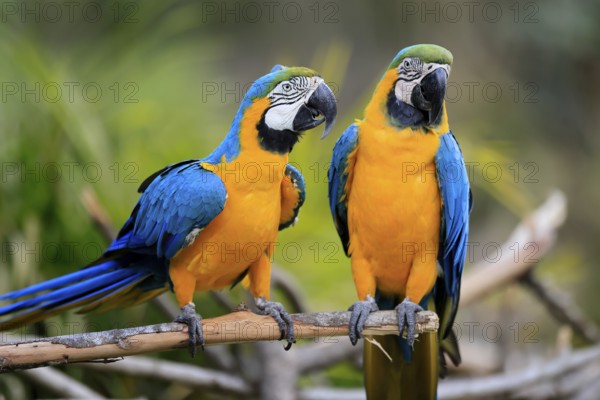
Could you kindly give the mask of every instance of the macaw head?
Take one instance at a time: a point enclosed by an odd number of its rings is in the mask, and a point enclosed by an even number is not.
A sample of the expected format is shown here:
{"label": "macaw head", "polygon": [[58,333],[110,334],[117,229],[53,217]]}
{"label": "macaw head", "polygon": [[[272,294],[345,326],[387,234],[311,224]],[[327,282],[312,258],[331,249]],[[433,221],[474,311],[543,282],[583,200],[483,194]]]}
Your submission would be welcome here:
{"label": "macaw head", "polygon": [[453,58],[449,51],[439,46],[430,44],[423,44],[407,47],[398,53],[389,66],[373,97],[374,107],[380,110],[384,108],[389,123],[398,127],[403,127],[434,129],[446,123],[444,100],[447,82]]}
{"label": "macaw head", "polygon": [[246,94],[240,108],[241,116],[240,131],[243,135],[250,135],[252,130],[261,148],[274,153],[284,154],[290,152],[300,138],[302,133],[325,123],[325,127],[322,138],[326,136],[331,132],[337,113],[336,100],[334,94],[321,77],[313,70],[302,67],[287,67],[276,65],[271,72],[255,81]]}

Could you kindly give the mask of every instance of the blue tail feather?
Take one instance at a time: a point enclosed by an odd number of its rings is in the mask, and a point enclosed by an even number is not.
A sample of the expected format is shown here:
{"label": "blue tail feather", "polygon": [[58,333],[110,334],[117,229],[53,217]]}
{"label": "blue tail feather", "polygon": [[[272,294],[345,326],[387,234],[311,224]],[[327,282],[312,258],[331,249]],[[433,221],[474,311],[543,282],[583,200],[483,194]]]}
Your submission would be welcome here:
{"label": "blue tail feather", "polygon": [[144,292],[163,287],[166,283],[166,276],[162,274],[160,266],[148,261],[143,255],[122,255],[115,259],[109,259],[103,262],[63,276],[3,295],[0,299],[5,300],[17,300],[16,302],[0,307],[0,315],[5,317],[0,322],[0,330],[7,329],[21,325],[35,322],[65,310],[77,307],[84,307],[108,296],[114,296],[117,303],[121,297],[126,305],[132,302],[126,297],[132,288],[137,288]]}
{"label": "blue tail feather", "polygon": [[[29,314],[31,314],[41,310],[51,310],[58,307],[65,308],[75,303],[83,304],[88,300],[104,294],[107,292],[112,292],[128,285],[136,280],[140,279],[144,275],[139,273],[133,276],[127,277],[123,280],[117,281],[107,286],[101,286],[97,289],[87,293],[83,297],[79,297],[80,292],[72,292],[72,295],[59,298],[50,298],[49,301],[38,301],[41,297],[30,299],[36,301],[34,304],[30,305],[26,311],[20,314],[16,314],[13,318],[19,318]],[[26,307],[20,307],[19,310],[20,310]],[[0,309],[0,314],[2,313],[2,309]],[[49,293],[50,295],[57,292]],[[118,274],[122,276],[126,274]]]}
{"label": "blue tail feather", "polygon": [[80,280],[85,280],[116,267],[116,265],[112,263],[105,263],[90,267],[62,276],[43,282],[18,290],[1,295],[0,296],[0,300],[13,300],[45,291],[56,289]]}
{"label": "blue tail feather", "polygon": [[[88,293],[96,291],[114,283],[118,283],[120,280],[128,278],[132,273],[125,269],[114,270],[114,271],[66,286],[35,297],[17,302],[0,308],[0,315],[5,315],[14,312],[33,307],[37,305],[42,305],[48,302],[53,303],[60,302],[73,297],[82,296]],[[68,275],[64,277],[70,277]]]}

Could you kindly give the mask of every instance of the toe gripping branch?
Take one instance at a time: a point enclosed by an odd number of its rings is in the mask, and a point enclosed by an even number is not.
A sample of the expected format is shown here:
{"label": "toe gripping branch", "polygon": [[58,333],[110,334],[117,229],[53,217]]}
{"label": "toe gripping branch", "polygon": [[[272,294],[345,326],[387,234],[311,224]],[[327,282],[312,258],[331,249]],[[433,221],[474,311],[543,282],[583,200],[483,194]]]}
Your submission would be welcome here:
{"label": "toe gripping branch", "polygon": [[415,339],[416,321],[416,313],[424,310],[421,306],[411,301],[409,297],[406,297],[395,309],[397,313],[398,319],[398,325],[400,334],[401,336],[405,325],[407,326],[407,341],[411,348],[413,347]]}
{"label": "toe gripping branch", "polygon": [[279,340],[287,337],[287,345],[283,348],[287,351],[291,348],[292,344],[296,342],[294,334],[294,328],[292,319],[289,313],[285,309],[281,303],[268,301],[263,297],[259,297],[254,300],[260,314],[271,316],[277,323],[281,334]]}
{"label": "toe gripping branch", "polygon": [[370,313],[380,310],[379,309],[375,301],[371,296],[367,296],[367,300],[355,302],[347,311],[351,311],[351,315],[349,323],[349,336],[352,344],[355,345],[360,337],[362,337],[362,333],[366,321]]}
{"label": "toe gripping branch", "polygon": [[202,319],[200,315],[196,313],[194,303],[190,302],[181,308],[182,313],[176,317],[174,321],[180,323],[188,325],[189,339],[189,352],[192,358],[194,358],[196,354],[196,349],[197,345],[200,345],[201,349],[204,350],[204,338],[201,323]]}

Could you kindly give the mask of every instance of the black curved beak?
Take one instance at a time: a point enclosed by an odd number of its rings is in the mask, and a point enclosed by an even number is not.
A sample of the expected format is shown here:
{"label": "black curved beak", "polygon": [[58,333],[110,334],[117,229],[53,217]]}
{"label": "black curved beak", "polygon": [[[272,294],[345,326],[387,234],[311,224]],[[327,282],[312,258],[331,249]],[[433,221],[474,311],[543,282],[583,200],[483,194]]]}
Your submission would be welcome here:
{"label": "black curved beak", "polygon": [[425,76],[419,85],[415,86],[411,95],[412,104],[418,109],[427,114],[428,118],[428,125],[438,124],[440,122],[445,94],[447,83],[448,75],[445,69],[441,68],[437,69]]}
{"label": "black curved beak", "polygon": [[306,103],[301,106],[293,121],[293,131],[299,132],[311,129],[325,122],[325,129],[321,139],[327,136],[331,131],[335,122],[337,111],[336,99],[330,88],[322,81],[312,94]]}

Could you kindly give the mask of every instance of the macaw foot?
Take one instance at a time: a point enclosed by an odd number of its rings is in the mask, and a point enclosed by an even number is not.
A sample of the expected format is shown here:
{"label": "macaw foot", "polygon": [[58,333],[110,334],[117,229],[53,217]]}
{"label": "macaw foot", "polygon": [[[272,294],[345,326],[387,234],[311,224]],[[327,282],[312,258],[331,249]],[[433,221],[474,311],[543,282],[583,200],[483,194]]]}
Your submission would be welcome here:
{"label": "macaw foot", "polygon": [[202,350],[204,350],[204,340],[201,321],[202,319],[200,315],[195,312],[195,304],[191,302],[181,308],[182,314],[176,317],[174,321],[180,323],[188,325],[189,339],[189,352],[192,358],[195,358],[197,344],[201,346]]}
{"label": "macaw foot", "polygon": [[413,347],[415,339],[416,317],[417,312],[423,311],[423,308],[419,305],[411,301],[409,297],[406,297],[395,309],[397,313],[398,319],[398,323],[400,335],[402,335],[405,324],[406,324],[408,332],[407,333],[407,341],[411,348]]}
{"label": "macaw foot", "polygon": [[375,301],[371,296],[367,296],[367,300],[355,302],[348,310],[352,312],[349,323],[349,337],[353,345],[356,345],[359,337],[361,336],[364,325],[370,313],[379,310],[379,309]]}
{"label": "macaw foot", "polygon": [[263,297],[259,297],[255,299],[255,303],[261,315],[268,315],[275,319],[278,325],[281,335],[279,340],[282,340],[286,335],[287,330],[287,345],[283,348],[287,351],[291,348],[292,344],[296,342],[294,335],[294,330],[292,318],[284,308],[282,304],[277,302],[268,301]]}

